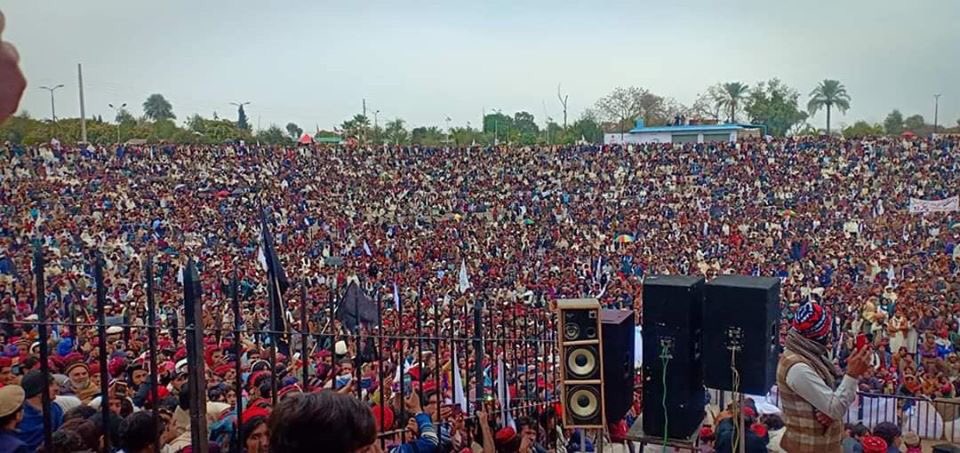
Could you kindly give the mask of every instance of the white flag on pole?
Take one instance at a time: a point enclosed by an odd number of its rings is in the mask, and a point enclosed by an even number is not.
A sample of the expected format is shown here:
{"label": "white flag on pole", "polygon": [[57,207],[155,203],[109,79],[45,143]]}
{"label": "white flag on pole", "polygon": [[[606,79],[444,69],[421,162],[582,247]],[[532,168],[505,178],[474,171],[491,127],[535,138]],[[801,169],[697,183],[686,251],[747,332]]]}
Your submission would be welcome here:
{"label": "white flag on pole", "polygon": [[506,379],[505,367],[502,356],[498,357],[497,370],[497,391],[501,409],[501,426],[512,426],[515,430],[515,425],[511,415],[510,414],[510,397]]}
{"label": "white flag on pole", "polygon": [[466,292],[470,288],[472,287],[467,270],[466,264],[464,259],[462,259],[461,264],[459,275],[459,281],[458,288],[461,294]]}
{"label": "white flag on pole", "polygon": [[461,376],[461,372],[459,367],[456,348],[453,348],[452,361],[453,359],[453,369],[454,403],[459,405],[464,414],[468,413],[468,408]]}
{"label": "white flag on pole", "polygon": [[363,248],[367,256],[372,256],[372,252],[370,247],[367,241],[365,240],[364,239]]}
{"label": "white flag on pole", "polygon": [[400,310],[400,297],[397,283],[395,281],[393,284],[393,293],[394,305],[394,309],[399,312]]}

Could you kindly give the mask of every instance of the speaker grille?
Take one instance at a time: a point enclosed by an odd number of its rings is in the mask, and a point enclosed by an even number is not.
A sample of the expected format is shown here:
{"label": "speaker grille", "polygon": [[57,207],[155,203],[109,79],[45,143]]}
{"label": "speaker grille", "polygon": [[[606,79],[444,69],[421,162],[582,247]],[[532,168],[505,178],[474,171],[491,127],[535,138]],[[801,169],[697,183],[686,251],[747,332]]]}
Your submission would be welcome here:
{"label": "speaker grille", "polygon": [[564,316],[563,333],[565,341],[593,340],[598,339],[597,320],[597,310],[587,309],[572,309],[564,311]]}
{"label": "speaker grille", "polygon": [[582,346],[574,346],[566,349],[566,378],[569,380],[575,380],[598,379],[600,370],[599,365],[599,356],[597,347],[593,345],[586,345]]}
{"label": "speaker grille", "polygon": [[579,423],[594,423],[600,420],[600,414],[601,410],[599,389],[598,386],[582,385],[573,385],[568,388],[566,405],[573,420]]}

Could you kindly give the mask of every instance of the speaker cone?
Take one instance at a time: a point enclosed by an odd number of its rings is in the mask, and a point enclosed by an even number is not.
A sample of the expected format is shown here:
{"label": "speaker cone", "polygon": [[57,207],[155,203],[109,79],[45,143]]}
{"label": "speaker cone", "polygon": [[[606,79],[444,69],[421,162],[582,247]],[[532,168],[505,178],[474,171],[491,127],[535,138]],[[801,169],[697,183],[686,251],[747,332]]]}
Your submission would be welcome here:
{"label": "speaker cone", "polygon": [[583,386],[573,387],[568,399],[568,405],[573,416],[579,419],[588,419],[598,415],[600,409],[599,398],[596,388]]}
{"label": "speaker cone", "polygon": [[597,359],[596,348],[578,347],[569,351],[567,358],[567,368],[572,375],[581,378],[588,377],[594,374],[597,369]]}
{"label": "speaker cone", "polygon": [[569,341],[573,341],[577,339],[580,335],[580,330],[579,325],[573,322],[568,322],[564,324],[564,336],[565,340]]}

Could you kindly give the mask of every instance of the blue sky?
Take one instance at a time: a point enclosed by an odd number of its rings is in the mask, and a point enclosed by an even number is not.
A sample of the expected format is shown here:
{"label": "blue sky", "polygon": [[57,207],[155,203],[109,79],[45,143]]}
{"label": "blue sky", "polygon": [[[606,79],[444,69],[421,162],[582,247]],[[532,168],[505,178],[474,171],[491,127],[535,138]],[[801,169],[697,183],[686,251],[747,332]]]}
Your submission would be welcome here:
{"label": "blue sky", "polygon": [[[7,17],[6,39],[18,46],[30,85],[21,107],[37,117],[49,117],[49,95],[38,86],[65,83],[57,95],[58,116],[79,116],[76,64],[83,62],[87,112],[110,117],[107,103],[128,103],[137,116],[147,95],[157,92],[167,96],[180,120],[194,113],[236,117],[230,101],[250,101],[249,119],[262,127],[294,121],[306,130],[329,129],[360,110],[365,97],[369,111],[380,110],[380,121],[400,116],[410,124],[443,126],[448,115],[454,125],[479,125],[482,109],[527,110],[542,123],[545,114],[559,120],[563,116],[555,95],[558,83],[568,95],[571,120],[616,86],[637,85],[688,104],[710,84],[738,80],[751,84],[777,76],[806,96],[819,80],[832,77],[845,83],[853,99],[851,110],[834,122],[879,121],[893,108],[933,120],[933,94],[941,93],[940,124],[955,124],[960,114],[960,4],[956,0],[726,1],[444,1],[305,1],[268,2],[253,0],[5,0],[0,6]],[[810,121],[822,128],[822,112]]]}

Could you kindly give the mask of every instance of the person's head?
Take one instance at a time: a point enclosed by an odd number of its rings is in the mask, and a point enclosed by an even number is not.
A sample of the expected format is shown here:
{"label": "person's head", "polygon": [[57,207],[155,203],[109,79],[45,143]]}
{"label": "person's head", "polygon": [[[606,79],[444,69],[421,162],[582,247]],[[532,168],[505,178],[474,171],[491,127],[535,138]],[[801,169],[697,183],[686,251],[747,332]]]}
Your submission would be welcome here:
{"label": "person's head", "polygon": [[352,359],[346,358],[339,361],[338,363],[340,370],[340,376],[352,375],[354,369],[354,365]]}
{"label": "person's head", "polygon": [[[102,434],[94,422],[86,419],[73,418],[65,421],[59,430],[67,430],[72,431],[78,434],[82,441],[85,449],[92,451],[100,451],[102,443]],[[82,406],[86,408],[91,406]]]}
{"label": "person's head", "polygon": [[827,308],[812,302],[808,302],[799,308],[792,323],[793,329],[803,337],[820,344],[825,345],[829,343],[831,333],[832,321],[831,323],[832,316]]}
{"label": "person's head", "polygon": [[158,424],[153,415],[150,411],[140,411],[132,414],[123,419],[119,427],[120,446],[126,452],[132,453],[153,451],[154,440],[160,430]]}
{"label": "person's head", "polygon": [[59,429],[52,434],[51,438],[52,444],[50,448],[45,448],[43,451],[47,453],[69,453],[87,450],[83,440],[77,432],[72,430]]}
{"label": "person's head", "polygon": [[869,431],[867,427],[861,423],[857,423],[859,424],[849,426],[848,432],[849,430],[849,436],[855,439],[859,439],[869,434]]}
{"label": "person's head", "polygon": [[263,416],[256,416],[244,421],[241,430],[242,445],[245,451],[249,453],[265,453],[269,452],[268,418]]}
{"label": "person's head", "polygon": [[139,386],[145,382],[149,376],[149,372],[145,369],[141,368],[138,368],[133,370],[131,379],[132,383],[135,387]]}
{"label": "person's head", "polygon": [[784,427],[784,423],[782,419],[779,415],[773,414],[769,414],[767,415],[763,415],[761,418],[762,423],[766,426],[769,431],[778,430]]}
{"label": "person's head", "polygon": [[316,451],[317,446],[325,446],[324,450],[333,453],[360,453],[374,451],[376,438],[376,425],[371,411],[361,401],[350,395],[343,395],[333,392],[319,392],[321,393],[301,394],[281,401],[271,415],[268,428],[270,435],[270,448],[272,452],[295,453]]}
{"label": "person's head", "polygon": [[6,385],[0,389],[0,430],[13,430],[19,423],[22,418],[25,395],[24,391],[20,386],[14,385]]}
{"label": "person's head", "polygon": [[531,441],[536,439],[537,433],[537,429],[536,424],[534,420],[528,417],[519,417],[516,421],[517,431],[520,436],[529,438]]}
{"label": "person's head", "polygon": [[883,439],[887,445],[899,448],[901,433],[899,426],[890,422],[881,422],[874,427],[873,433],[874,435]]}
{"label": "person's head", "polygon": [[46,379],[49,387],[49,392],[51,400],[55,398],[59,391],[59,387],[54,380],[52,374],[45,377],[41,371],[29,371],[21,380],[21,386],[24,390],[25,398],[34,402],[38,402],[42,397],[43,386]]}
{"label": "person's head", "polygon": [[71,366],[67,369],[67,375],[72,385],[76,389],[86,388],[88,386],[90,378],[89,369],[85,363],[78,363]]}

